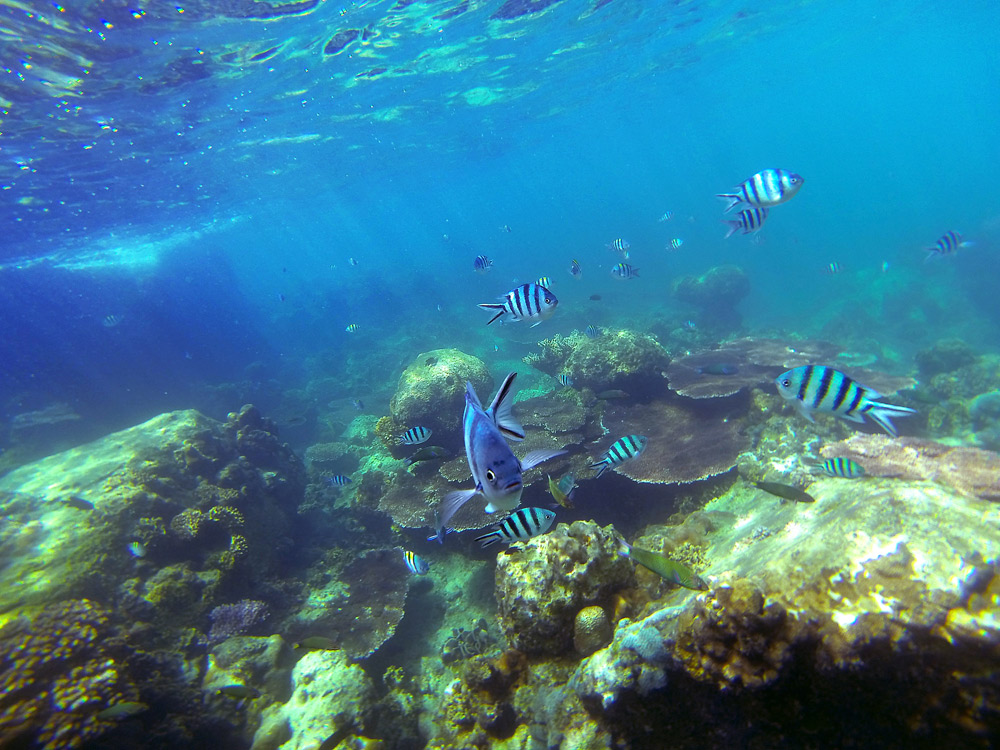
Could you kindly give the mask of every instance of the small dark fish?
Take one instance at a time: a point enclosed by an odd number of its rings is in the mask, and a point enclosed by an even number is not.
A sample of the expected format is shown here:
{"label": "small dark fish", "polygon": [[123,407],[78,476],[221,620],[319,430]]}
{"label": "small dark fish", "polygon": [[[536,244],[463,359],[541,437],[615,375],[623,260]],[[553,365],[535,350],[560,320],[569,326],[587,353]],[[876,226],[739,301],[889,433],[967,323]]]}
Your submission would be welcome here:
{"label": "small dark fish", "polygon": [[491,268],[494,262],[485,255],[477,255],[474,260],[474,271],[481,274],[487,273]]}
{"label": "small dark fish", "polygon": [[835,275],[841,273],[841,265],[835,261],[831,262],[824,267],[824,273],[831,275]]}
{"label": "small dark fish", "polygon": [[67,497],[61,498],[61,502],[68,506],[79,510],[83,510],[87,511],[94,510],[95,507],[93,503],[75,495],[72,495]]}
{"label": "small dark fish", "polygon": [[590,295],[589,300],[592,301],[600,301],[603,297],[599,294],[594,294]]}
{"label": "small dark fish", "polygon": [[321,636],[310,636],[294,644],[293,648],[304,650],[338,650],[340,647],[336,642],[329,638]]}
{"label": "small dark fish", "polygon": [[601,335],[601,331],[598,327],[591,324],[586,327],[585,334],[587,338],[593,339],[598,337]]}
{"label": "small dark fish", "polygon": [[123,316],[114,314],[109,314],[103,318],[102,325],[107,328],[113,328],[118,326],[123,320]]}
{"label": "small dark fish", "polygon": [[409,550],[404,550],[403,555],[404,561],[410,572],[416,575],[425,575],[429,572],[430,564],[425,560]]}
{"label": "small dark fish", "polygon": [[733,375],[739,372],[738,366],[734,364],[718,363],[715,363],[696,368],[696,371],[700,374],[723,375]]}
{"label": "small dark fish", "polygon": [[619,389],[608,389],[595,394],[597,398],[603,400],[624,399],[629,397],[628,393]]}
{"label": "small dark fish", "polygon": [[245,685],[233,684],[217,689],[216,694],[239,700],[260,698],[260,691],[250,686]]}
{"label": "small dark fish", "polygon": [[328,737],[318,746],[317,750],[333,750],[339,746],[346,739],[351,735],[354,730],[354,721],[351,720],[341,726],[332,734]]}
{"label": "small dark fish", "polygon": [[573,259],[571,265],[568,270],[571,276],[578,280],[582,279],[582,267],[576,259]]}
{"label": "small dark fish", "polygon": [[506,224],[502,226],[501,230],[506,233],[508,233],[512,232],[512,230],[510,226]]}
{"label": "small dark fish", "polygon": [[277,293],[276,297],[278,301],[284,303],[282,302],[286,301],[286,296],[282,293]]}
{"label": "small dark fish", "polygon": [[132,701],[114,704],[104,709],[96,714],[95,718],[99,720],[112,721],[120,721],[145,711],[150,707],[146,704],[141,702],[130,702]]}
{"label": "small dark fish", "polygon": [[360,399],[352,399],[352,405],[356,410],[361,411],[365,408],[363,401]]}
{"label": "small dark fish", "polygon": [[417,451],[408,458],[406,460],[407,465],[411,465],[417,462],[439,459],[451,458],[451,452],[440,446],[424,446]]}
{"label": "small dark fish", "polygon": [[348,262],[350,266],[355,267],[359,265],[359,262],[353,257],[348,258]]}
{"label": "small dark fish", "polygon": [[286,422],[286,425],[292,427],[304,425],[307,421],[306,417],[301,415],[297,415],[289,418]]}
{"label": "small dark fish", "polygon": [[754,481],[753,484],[759,488],[771,494],[781,498],[798,502],[811,503],[815,502],[815,498],[799,488],[789,485],[775,482],[763,481]]}
{"label": "small dark fish", "polygon": [[353,480],[349,477],[338,474],[336,475],[328,476],[325,478],[327,483],[334,486],[344,486],[353,482]]}

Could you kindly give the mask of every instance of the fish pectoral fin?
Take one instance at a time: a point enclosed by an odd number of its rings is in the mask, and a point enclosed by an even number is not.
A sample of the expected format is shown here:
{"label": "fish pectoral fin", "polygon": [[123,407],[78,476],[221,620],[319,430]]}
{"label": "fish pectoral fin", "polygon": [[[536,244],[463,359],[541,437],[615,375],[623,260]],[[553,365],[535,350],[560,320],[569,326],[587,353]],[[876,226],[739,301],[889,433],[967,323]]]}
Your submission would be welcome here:
{"label": "fish pectoral fin", "polygon": [[455,491],[447,494],[442,501],[439,512],[439,522],[442,528],[446,526],[448,522],[458,511],[464,504],[477,494],[477,490],[474,489],[470,490],[465,490]]}
{"label": "fish pectoral fin", "polygon": [[562,450],[536,450],[528,453],[521,461],[521,466],[523,472],[545,461],[558,456],[563,455],[568,451]]}
{"label": "fish pectoral fin", "polygon": [[815,420],[810,410],[801,402],[796,401],[796,408],[800,415],[809,421],[815,424]]}

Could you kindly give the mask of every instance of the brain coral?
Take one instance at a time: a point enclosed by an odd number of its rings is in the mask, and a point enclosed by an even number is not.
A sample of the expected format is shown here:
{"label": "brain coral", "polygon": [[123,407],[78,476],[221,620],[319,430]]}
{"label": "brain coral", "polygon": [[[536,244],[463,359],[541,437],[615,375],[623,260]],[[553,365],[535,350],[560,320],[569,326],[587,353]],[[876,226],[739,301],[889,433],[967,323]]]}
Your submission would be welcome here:
{"label": "brain coral", "polygon": [[482,401],[488,401],[492,396],[493,380],[485,364],[477,358],[455,349],[439,349],[420,354],[402,373],[390,405],[393,420],[401,431],[414,426],[425,426],[434,432],[434,443],[444,445],[461,440],[460,423],[464,407],[464,395],[467,381],[472,383]]}
{"label": "brain coral", "polygon": [[495,579],[495,589],[501,626],[513,647],[530,654],[560,654],[572,647],[576,614],[585,606],[606,603],[616,590],[635,584],[631,562],[617,554],[618,542],[612,526],[600,528],[595,522],[577,521],[570,525],[560,524],[553,532],[531,540],[519,554],[504,554],[498,558]]}

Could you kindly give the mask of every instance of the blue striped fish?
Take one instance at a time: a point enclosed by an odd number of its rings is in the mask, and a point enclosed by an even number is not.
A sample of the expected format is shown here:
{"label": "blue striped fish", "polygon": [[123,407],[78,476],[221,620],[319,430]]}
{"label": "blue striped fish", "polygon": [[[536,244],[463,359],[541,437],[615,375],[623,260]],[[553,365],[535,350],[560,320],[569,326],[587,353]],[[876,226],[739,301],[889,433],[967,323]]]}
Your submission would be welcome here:
{"label": "blue striped fish", "polygon": [[754,175],[735,188],[732,193],[717,194],[717,197],[727,202],[726,213],[738,207],[760,208],[773,206],[785,202],[795,195],[804,183],[804,179],[799,175],[783,169],[766,169]]}
{"label": "blue striped fish", "polygon": [[420,426],[415,426],[405,431],[400,438],[401,443],[405,445],[416,445],[424,442],[429,439],[432,433],[431,429]]}
{"label": "blue striped fish", "polygon": [[403,559],[408,569],[415,575],[424,575],[428,573],[430,565],[428,562],[411,551],[403,550]]}
{"label": "blue striped fish", "polygon": [[890,419],[916,413],[914,409],[876,402],[882,396],[877,392],[860,385],[848,376],[830,367],[808,365],[792,369],[778,376],[775,381],[779,394],[786,400],[791,401],[800,414],[811,422],[815,421],[812,415],[818,411],[832,414],[862,424],[866,414],[887,432],[894,436],[898,434]]}
{"label": "blue striped fish", "polygon": [[834,477],[850,479],[858,478],[865,475],[865,469],[860,465],[851,459],[844,457],[835,457],[816,464],[815,468],[829,476]]}
{"label": "blue striped fish", "polygon": [[600,460],[591,464],[590,468],[598,471],[595,478],[599,478],[605,471],[626,461],[639,457],[647,445],[647,437],[639,435],[629,435],[619,439],[605,452]]}
{"label": "blue striped fish", "polygon": [[565,373],[561,373],[558,377],[560,384],[567,387],[571,387],[575,384],[571,376]]}
{"label": "blue striped fish", "polygon": [[352,483],[352,478],[338,474],[326,477],[326,482],[332,486],[343,486]]}
{"label": "blue striped fish", "polygon": [[680,248],[684,244],[684,240],[680,238],[672,238],[668,243],[665,249],[670,250],[676,250]]}
{"label": "blue striped fish", "polygon": [[629,258],[630,243],[626,240],[620,238],[619,237],[606,245],[607,249],[618,254],[625,259]]}
{"label": "blue striped fish", "polygon": [[626,263],[618,263],[611,270],[612,275],[621,280],[629,280],[638,277],[638,273],[639,269],[632,266]]}
{"label": "blue striped fish", "polygon": [[942,257],[954,254],[960,248],[969,246],[971,243],[964,241],[960,233],[953,231],[948,231],[943,234],[932,247],[927,248],[928,252],[927,260],[933,257]]}
{"label": "blue striped fish", "polygon": [[729,228],[725,236],[726,240],[739,230],[744,234],[751,234],[760,230],[768,215],[768,208],[750,208],[740,212],[737,219],[723,221]]}
{"label": "blue striped fish", "polygon": [[585,335],[589,338],[593,339],[598,337],[602,334],[598,327],[591,324],[592,325],[588,325],[585,331]]}
{"label": "blue striped fish", "polygon": [[477,273],[484,274],[490,271],[493,264],[493,261],[484,255],[477,255],[474,260],[474,269]]}
{"label": "blue striped fish", "polygon": [[354,333],[361,329],[359,325],[355,323],[351,323],[345,327],[345,331],[349,333]]}
{"label": "blue striped fish", "polygon": [[547,276],[542,276],[535,282],[538,286],[546,288],[550,288],[552,284],[551,282],[551,278]]}
{"label": "blue striped fish", "polygon": [[555,312],[558,301],[554,294],[546,288],[535,283],[522,284],[504,295],[502,303],[481,303],[479,307],[490,310],[498,310],[495,316],[488,321],[487,326],[505,315],[509,321],[534,320],[532,327],[536,326]]}
{"label": "blue striped fish", "polygon": [[580,280],[582,277],[582,267],[576,259],[573,259],[571,264],[568,270],[571,276],[573,276],[576,280]]}
{"label": "blue striped fish", "polygon": [[556,513],[549,510],[533,507],[520,509],[506,518],[495,527],[493,531],[475,538],[483,548],[498,542],[512,543],[518,541],[524,542],[534,537],[545,533],[551,525]]}

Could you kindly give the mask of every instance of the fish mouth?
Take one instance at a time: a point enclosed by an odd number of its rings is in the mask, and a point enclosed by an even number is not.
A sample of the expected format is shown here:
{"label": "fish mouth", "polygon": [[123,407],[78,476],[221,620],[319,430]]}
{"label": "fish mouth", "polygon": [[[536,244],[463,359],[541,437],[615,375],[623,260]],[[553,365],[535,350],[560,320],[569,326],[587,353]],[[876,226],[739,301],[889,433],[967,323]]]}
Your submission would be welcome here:
{"label": "fish mouth", "polygon": [[504,488],[504,492],[512,492],[518,490],[522,488],[522,481],[514,481],[509,484]]}

